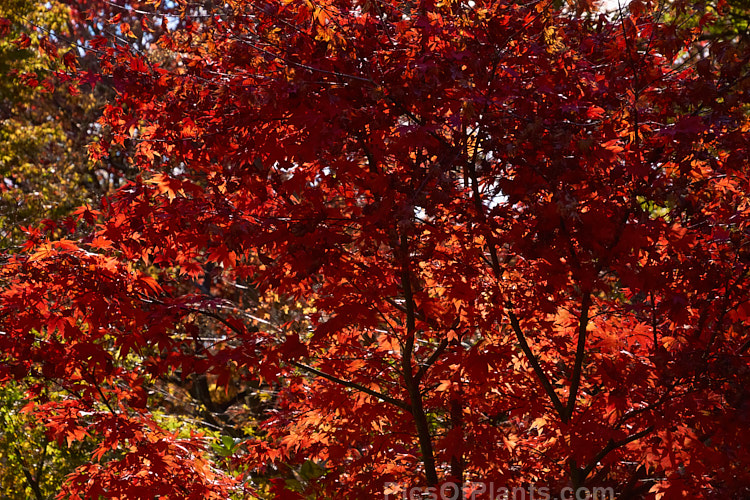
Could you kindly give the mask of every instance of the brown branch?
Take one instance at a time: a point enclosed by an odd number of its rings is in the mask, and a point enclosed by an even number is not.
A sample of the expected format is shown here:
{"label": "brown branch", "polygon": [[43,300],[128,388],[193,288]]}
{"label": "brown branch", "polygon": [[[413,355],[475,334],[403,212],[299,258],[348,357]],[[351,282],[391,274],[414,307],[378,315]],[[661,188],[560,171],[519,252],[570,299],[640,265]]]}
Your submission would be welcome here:
{"label": "brown branch", "polygon": [[367,160],[368,167],[370,172],[374,174],[378,174],[378,169],[377,164],[371,151],[364,139],[360,135],[356,135],[358,140]]}
{"label": "brown branch", "polygon": [[749,339],[741,345],[736,351],[735,354],[738,355],[743,355],[750,347],[750,339]]}
{"label": "brown branch", "polygon": [[42,479],[42,475],[47,455],[49,442],[47,435],[45,434],[43,443],[42,452],[39,458],[36,469],[35,477],[35,481],[40,485]]}
{"label": "brown branch", "polygon": [[[502,279],[503,271],[498,258],[495,238],[493,232],[487,225],[487,219],[479,188],[479,182],[473,158],[471,161],[467,161],[466,168],[470,179],[473,198],[476,212],[480,219],[480,221],[485,227],[484,235],[486,239],[488,250],[490,254],[491,266],[496,279],[498,280]],[[477,138],[477,142],[474,147],[479,149],[480,145]]]}
{"label": "brown branch", "polygon": [[585,468],[581,469],[584,479],[606,455],[615,450],[641,438],[647,435],[653,431],[655,427],[649,426],[643,430],[617,441],[609,440],[608,444],[597,454]]}
{"label": "brown branch", "polygon": [[[351,381],[347,381],[305,364],[290,359],[289,363],[308,372],[327,379],[340,385],[358,390],[374,397],[382,401],[387,402],[405,410],[411,412],[410,408],[407,404],[400,400],[383,394]],[[219,315],[212,312],[194,308],[186,308],[193,312],[206,315],[219,321],[226,326],[239,335],[242,334],[241,330],[227,321]]]}
{"label": "brown branch", "polygon": [[17,446],[13,446],[15,452],[21,465],[22,471],[27,482],[29,486],[32,490],[37,500],[44,500],[44,496],[40,488],[38,480],[35,479],[31,473],[23,457],[21,450]]}
{"label": "brown branch", "polygon": [[419,388],[420,382],[412,372],[412,364],[416,325],[415,316],[415,305],[411,285],[409,266],[409,252],[407,236],[403,231],[400,236],[401,272],[401,285],[404,293],[406,313],[406,337],[402,346],[402,357],[401,362],[404,381],[411,403],[411,410],[417,433],[428,486],[437,486],[438,480],[432,442],[426,415],[423,408],[422,395]]}
{"label": "brown branch", "polygon": [[571,418],[574,411],[582,374],[582,370],[586,344],[586,332],[589,321],[589,311],[591,304],[591,298],[590,293],[586,290],[583,297],[579,322],[578,337],[574,366],[568,399],[563,418],[563,422],[567,422]]}
{"label": "brown branch", "polygon": [[511,325],[518,340],[522,350],[531,364],[534,371],[558,414],[563,422],[567,422],[566,411],[539,362],[529,346],[519,322],[518,318],[512,310],[508,310],[508,314],[510,319]]}
{"label": "brown branch", "polygon": [[432,366],[440,355],[444,352],[450,342],[447,339],[443,339],[432,354],[421,365],[414,377],[419,382],[423,377],[428,369]]}
{"label": "brown branch", "polygon": [[384,394],[356,383],[351,381],[347,381],[308,365],[295,361],[290,361],[290,364],[307,372],[321,377],[338,384],[347,387],[363,392],[380,400],[398,407],[407,411],[411,412],[411,408],[403,401]]}
{"label": "brown branch", "polygon": [[647,412],[663,404],[672,397],[672,391],[676,388],[676,383],[671,383],[666,387],[666,391],[654,402],[646,406],[640,408],[636,408],[624,413],[618,420],[615,425],[615,427],[623,426],[625,422],[639,415]]}

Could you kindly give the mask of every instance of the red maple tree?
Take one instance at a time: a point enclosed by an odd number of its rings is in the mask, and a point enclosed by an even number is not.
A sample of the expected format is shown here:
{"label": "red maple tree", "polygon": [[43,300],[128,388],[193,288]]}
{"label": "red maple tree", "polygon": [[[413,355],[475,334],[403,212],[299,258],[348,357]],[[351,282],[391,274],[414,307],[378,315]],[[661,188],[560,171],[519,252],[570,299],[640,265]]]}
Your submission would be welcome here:
{"label": "red maple tree", "polygon": [[[709,44],[654,3],[634,1],[619,17],[555,10],[549,2],[349,0],[263,1],[232,0],[221,7],[185,10],[178,29],[167,29],[150,51],[99,41],[100,77],[117,89],[119,97],[102,112],[116,142],[131,145],[140,175],[95,209],[83,206],[77,213],[77,240],[52,240],[31,227],[24,252],[8,256],[1,272],[0,377],[54,381],[67,391],[66,399],[45,400],[44,384],[32,385],[30,405],[61,443],[93,436],[100,443],[89,464],[75,472],[61,494],[77,498],[216,498],[261,492],[280,498],[313,497],[379,498],[387,488],[478,483],[543,488],[554,496],[565,488],[609,488],[620,498],[745,498],[750,484],[748,288],[750,284],[748,48],[726,39]],[[210,456],[201,435],[185,438],[163,428],[150,412],[148,384],[160,376],[209,373],[220,388],[237,379],[274,388],[275,396],[255,434],[242,438],[232,475]],[[108,145],[93,145],[91,155],[100,158]]]}

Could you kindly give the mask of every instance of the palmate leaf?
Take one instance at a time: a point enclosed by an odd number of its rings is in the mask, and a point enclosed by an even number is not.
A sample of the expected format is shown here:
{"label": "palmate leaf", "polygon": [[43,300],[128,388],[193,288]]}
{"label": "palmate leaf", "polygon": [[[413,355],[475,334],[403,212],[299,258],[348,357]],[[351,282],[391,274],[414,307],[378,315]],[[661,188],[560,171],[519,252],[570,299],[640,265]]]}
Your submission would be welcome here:
{"label": "palmate leaf", "polygon": [[[248,2],[237,0],[205,12],[181,3],[180,22],[143,50],[136,44],[138,21],[111,43],[97,43],[101,75],[119,90],[102,114],[113,144],[137,144],[128,161],[140,174],[109,198],[100,211],[78,210],[80,242],[29,231],[29,244],[2,268],[1,349],[7,379],[39,372],[67,389],[69,397],[39,416],[63,443],[89,436],[102,442],[91,464],[70,477],[64,491],[73,495],[167,496],[262,495],[274,498],[377,498],[388,483],[412,489],[475,481],[508,485],[534,485],[558,496],[566,488],[608,488],[621,497],[742,496],[750,483],[745,389],[749,372],[746,297],[749,269],[747,64],[743,44],[711,46],[691,56],[701,34],[664,20],[660,6],[636,2],[618,18],[554,10],[553,3],[473,2]],[[171,386],[183,387],[215,436],[176,437],[148,412],[166,401]],[[164,395],[146,397],[144,381]]]}

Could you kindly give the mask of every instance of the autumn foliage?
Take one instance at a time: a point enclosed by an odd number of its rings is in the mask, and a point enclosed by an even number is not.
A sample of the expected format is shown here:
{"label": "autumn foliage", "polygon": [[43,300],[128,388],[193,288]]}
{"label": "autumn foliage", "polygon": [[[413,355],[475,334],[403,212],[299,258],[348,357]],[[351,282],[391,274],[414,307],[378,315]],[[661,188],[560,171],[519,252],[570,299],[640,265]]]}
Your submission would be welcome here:
{"label": "autumn foliage", "polygon": [[[44,422],[49,436],[64,445],[91,438],[96,444],[89,461],[66,480],[60,498],[382,498],[386,482],[409,487],[476,482],[513,486],[611,488],[621,498],[746,498],[750,491],[750,281],[749,48],[732,40],[704,41],[701,23],[684,23],[685,6],[632,1],[628,9],[605,16],[589,5],[556,7],[548,2],[347,0],[279,1],[231,0],[218,7],[188,5],[161,20],[154,6],[143,6],[141,20],[113,21],[119,36],[86,41],[98,59],[97,69],[68,75],[84,88],[96,80],[118,91],[101,115],[112,139],[90,145],[91,158],[107,163],[107,152],[120,147],[139,175],[96,206],[83,206],[67,221],[26,228],[28,242],[6,256],[0,275],[0,377],[28,383],[30,411]],[[156,388],[164,379],[194,380],[207,375],[213,392],[202,400],[216,415],[239,410],[254,388],[273,394],[221,455],[205,434],[170,428],[155,414]],[[133,29],[157,30],[150,45],[127,44]],[[48,397],[49,387],[63,388],[62,397]]]}

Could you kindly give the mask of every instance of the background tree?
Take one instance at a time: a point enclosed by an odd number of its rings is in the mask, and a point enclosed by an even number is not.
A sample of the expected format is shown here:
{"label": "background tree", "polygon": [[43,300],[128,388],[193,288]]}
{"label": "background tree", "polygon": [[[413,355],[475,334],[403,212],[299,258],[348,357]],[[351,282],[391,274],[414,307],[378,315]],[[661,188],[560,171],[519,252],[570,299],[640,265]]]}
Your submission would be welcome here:
{"label": "background tree", "polygon": [[[93,126],[98,118],[95,95],[71,93],[65,85],[60,86],[54,72],[64,70],[66,64],[38,49],[40,42],[52,32],[64,37],[69,16],[68,8],[56,2],[44,4],[24,1],[11,1],[0,5],[0,17],[7,18],[1,28],[4,32],[0,42],[0,71],[4,76],[0,85],[0,174],[0,247],[9,252],[16,252],[26,240],[22,228],[39,224],[44,219],[61,219],[82,203],[98,198],[108,189],[97,167],[87,159],[86,146],[95,135]],[[4,499],[49,498],[58,491],[66,475],[82,463],[92,450],[85,444],[76,444],[70,447],[57,447],[46,438],[43,426],[32,416],[23,412],[25,384],[5,383],[0,400],[3,428],[0,440],[0,478]],[[56,54],[71,62],[64,47]],[[52,52],[52,45],[44,46]]]}
{"label": "background tree", "polygon": [[[114,145],[105,161],[89,161],[87,151],[89,144],[108,140],[108,127],[98,120],[107,101],[115,96],[112,85],[97,83],[98,63],[94,46],[105,35],[111,38],[119,36],[117,24],[103,22],[102,17],[113,18],[113,10],[123,10],[115,4],[96,2],[91,4],[51,2],[40,3],[17,0],[1,4],[0,72],[5,76],[0,83],[0,178],[0,246],[9,253],[17,252],[25,241],[24,229],[42,224],[51,235],[68,234],[76,228],[69,217],[75,208],[84,203],[96,205],[102,196],[114,190],[133,170],[127,161],[128,145]],[[31,377],[20,384],[6,384],[0,399],[4,430],[0,439],[0,477],[3,498],[52,498],[60,489],[66,475],[83,463],[92,452],[91,441],[60,446],[46,437],[43,426],[30,414],[21,410],[28,402],[24,396],[28,383],[44,388],[45,397],[56,398],[61,395],[55,382],[41,377]],[[127,38],[133,50],[143,50],[149,37],[158,36],[158,27],[145,31],[138,26]],[[89,84],[72,84],[77,75]],[[164,425],[174,425],[169,415],[164,415]],[[99,7],[98,16],[86,12],[93,7]],[[178,390],[164,392],[172,398]],[[189,399],[179,404],[190,407]]]}
{"label": "background tree", "polygon": [[[183,21],[163,8],[160,19],[132,15],[134,9],[142,14],[153,7],[131,3],[127,8],[114,2],[53,2],[44,4],[16,0],[1,7],[3,36],[1,40],[3,82],[2,93],[4,112],[1,135],[4,155],[0,164],[4,178],[2,220],[3,247],[12,255],[25,242],[24,229],[40,225],[47,235],[73,235],[77,226],[70,215],[81,204],[97,205],[101,197],[111,192],[135,171],[127,158],[131,152],[131,139],[112,144],[108,125],[98,119],[108,100],[115,98],[117,84],[113,78],[102,81],[98,56],[109,50],[113,42],[127,42],[129,50],[145,53],[165,66],[169,64],[169,54],[150,46],[167,24],[178,28]],[[23,396],[29,384],[46,398],[58,398],[60,388],[55,379],[42,376],[28,378],[19,385],[8,384],[2,402],[3,419],[7,427],[3,435],[0,476],[4,498],[50,498],[59,491],[65,476],[91,454],[91,441],[58,445],[47,437],[33,415],[21,410],[28,402]],[[153,381],[152,409],[157,414],[161,425],[188,436],[193,428],[201,428],[217,441],[215,445],[218,458],[232,451],[224,434],[243,433],[254,420],[248,411],[236,411],[231,419],[222,414],[230,402],[248,401],[252,409],[271,397],[258,387],[239,389],[231,396],[202,375],[188,381],[168,375]],[[109,152],[106,159],[90,162],[87,152],[88,147]],[[138,356],[130,356],[127,363],[138,363]],[[210,280],[208,273],[202,283],[205,290]]]}

